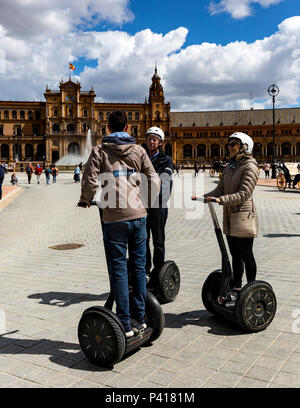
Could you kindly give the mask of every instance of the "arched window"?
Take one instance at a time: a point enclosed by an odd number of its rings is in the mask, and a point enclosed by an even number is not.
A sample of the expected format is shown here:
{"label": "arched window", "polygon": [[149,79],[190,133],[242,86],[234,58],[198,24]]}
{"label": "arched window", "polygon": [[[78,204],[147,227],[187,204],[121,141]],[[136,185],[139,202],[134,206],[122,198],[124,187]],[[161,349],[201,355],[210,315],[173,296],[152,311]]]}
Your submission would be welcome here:
{"label": "arched window", "polygon": [[128,121],[132,121],[132,112],[129,112],[128,115]]}
{"label": "arched window", "polygon": [[20,112],[20,119],[25,119],[25,113],[22,109]]}
{"label": "arched window", "polygon": [[4,119],[9,119],[9,111],[5,110],[7,111],[4,111]]}
{"label": "arched window", "polygon": [[35,114],[36,120],[40,120],[41,118],[41,112],[40,111],[36,111]]}
{"label": "arched window", "polygon": [[282,155],[291,155],[291,144],[288,142],[286,142],[282,144]]}
{"label": "arched window", "polygon": [[169,143],[168,142],[165,146],[165,154],[171,157],[172,157],[172,145]]}
{"label": "arched window", "polygon": [[67,127],[67,132],[69,133],[73,133],[75,131],[75,127],[74,124],[68,124]]}
{"label": "arched window", "polygon": [[110,115],[110,112],[108,110],[106,113],[106,117],[107,121]]}
{"label": "arched window", "polygon": [[103,120],[103,113],[101,110],[98,114],[98,120]]}
{"label": "arched window", "polygon": [[[267,156],[273,156],[273,143],[268,143],[267,148]],[[276,149],[276,146],[275,147]]]}
{"label": "arched window", "polygon": [[83,112],[83,117],[86,118],[87,118],[88,114],[88,113],[87,109],[84,109]]}
{"label": "arched window", "polygon": [[28,120],[32,120],[33,119],[33,115],[32,111],[28,111]]}
{"label": "arched window", "polygon": [[59,124],[55,123],[55,125],[54,123],[52,129],[53,133],[58,133],[60,129],[60,128]]}
{"label": "arched window", "polygon": [[40,143],[37,145],[37,149],[36,158],[37,160],[41,161],[45,160],[45,156],[46,148],[45,143]]}
{"label": "arched window", "polygon": [[1,159],[4,160],[8,160],[9,156],[9,146],[6,144],[2,144],[1,147]]}
{"label": "arched window", "polygon": [[192,158],[192,145],[188,144],[187,144],[183,146],[183,154],[184,158]]}
{"label": "arched window", "polygon": [[217,144],[213,144],[211,147],[211,156],[214,157],[219,157],[220,155],[220,146]]}
{"label": "arched window", "polygon": [[68,154],[70,154],[78,156],[80,155],[80,148],[78,143],[74,142],[73,142],[69,144],[68,149]]}
{"label": "arched window", "polygon": [[56,117],[58,116],[58,111],[56,107],[53,111],[53,116]]}
{"label": "arched window", "polygon": [[136,112],[135,115],[135,120],[138,121],[139,121],[140,116],[139,112]]}
{"label": "arched window", "polygon": [[73,115],[73,110],[71,107],[69,110],[69,117],[71,117],[72,119]]}
{"label": "arched window", "polygon": [[203,144],[201,144],[197,146],[197,157],[206,157],[206,146]]}
{"label": "arched window", "polygon": [[262,154],[262,145],[259,143],[254,143],[253,151],[253,155],[254,157],[261,156]]}
{"label": "arched window", "polygon": [[17,119],[17,111],[13,110],[15,111],[12,111],[12,117],[13,119]]}
{"label": "arched window", "polygon": [[31,160],[33,157],[33,145],[31,144],[26,144],[25,147],[25,157],[27,160]]}

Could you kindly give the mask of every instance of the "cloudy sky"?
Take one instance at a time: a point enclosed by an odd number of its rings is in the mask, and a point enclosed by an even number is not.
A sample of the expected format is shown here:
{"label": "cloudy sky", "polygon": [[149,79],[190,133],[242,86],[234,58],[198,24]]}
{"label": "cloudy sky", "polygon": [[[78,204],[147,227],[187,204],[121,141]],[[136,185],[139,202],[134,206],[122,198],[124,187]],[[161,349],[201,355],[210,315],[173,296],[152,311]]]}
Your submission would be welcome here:
{"label": "cloudy sky", "polygon": [[149,1],[135,0],[1,0],[0,27],[0,100],[44,100],[43,93],[47,83],[51,89],[57,89],[60,79],[68,79],[68,63],[72,62],[76,68],[72,76],[75,80],[79,79],[83,90],[89,90],[93,84],[98,101],[143,102],[148,92],[156,60],[167,100],[171,102],[172,110],[192,111],[197,110],[242,109],[271,107],[271,102],[266,90],[271,84],[276,83],[280,89],[277,105],[282,107],[291,106],[300,106],[300,0],[153,0]]}

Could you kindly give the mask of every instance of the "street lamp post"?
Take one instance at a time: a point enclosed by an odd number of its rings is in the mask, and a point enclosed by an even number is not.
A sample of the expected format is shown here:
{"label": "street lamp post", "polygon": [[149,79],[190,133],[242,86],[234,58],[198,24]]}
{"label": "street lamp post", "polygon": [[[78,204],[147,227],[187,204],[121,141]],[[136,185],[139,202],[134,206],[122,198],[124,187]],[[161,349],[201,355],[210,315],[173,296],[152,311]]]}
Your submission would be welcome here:
{"label": "street lamp post", "polygon": [[272,179],[276,179],[276,155],[275,136],[275,99],[277,95],[278,97],[279,91],[279,87],[274,84],[273,84],[268,88],[268,92],[271,97],[272,97],[273,107],[273,149],[272,168]]}

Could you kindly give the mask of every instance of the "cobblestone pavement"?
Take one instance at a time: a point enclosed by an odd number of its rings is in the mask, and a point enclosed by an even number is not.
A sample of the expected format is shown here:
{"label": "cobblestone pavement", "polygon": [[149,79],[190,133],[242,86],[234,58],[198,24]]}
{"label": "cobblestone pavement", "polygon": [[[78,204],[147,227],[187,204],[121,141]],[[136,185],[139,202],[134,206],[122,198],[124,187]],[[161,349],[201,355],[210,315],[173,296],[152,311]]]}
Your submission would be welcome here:
{"label": "cobblestone pavement", "polygon": [[[77,326],[83,310],[92,305],[103,305],[109,290],[98,212],[96,208],[84,209],[76,207],[80,191],[80,184],[74,184],[71,172],[58,175],[58,183],[45,186],[45,178],[39,186],[33,176],[32,185],[27,185],[24,174],[18,174],[21,193],[7,205],[0,206],[1,246],[0,281],[1,285],[0,312],[0,331],[8,333],[0,336],[0,387],[7,387],[172,387],[212,388],[217,387],[252,387],[257,388],[300,387],[300,251],[300,190],[280,192],[275,187],[257,186],[255,195],[260,221],[260,236],[255,241],[254,249],[258,266],[258,278],[270,282],[276,293],[278,304],[277,313],[272,323],[265,331],[255,334],[245,334],[240,329],[214,317],[205,310],[201,300],[201,289],[206,276],[220,265],[221,259],[208,209],[198,202],[198,216],[204,210],[203,216],[187,220],[188,209],[170,208],[167,228],[167,259],[174,259],[180,268],[182,281],[179,295],[174,303],[163,305],[166,321],[166,326],[161,337],[150,346],[141,348],[116,365],[112,370],[97,368],[88,362],[78,345]],[[186,197],[188,202],[192,192],[182,188],[183,175],[174,179],[174,197]],[[56,251],[48,247],[64,243],[77,243],[85,245],[78,249],[67,251]],[[206,192],[216,185],[217,179],[206,175],[204,188]],[[221,207],[216,207],[217,213],[221,216]],[[202,185],[200,176],[196,185]]]}

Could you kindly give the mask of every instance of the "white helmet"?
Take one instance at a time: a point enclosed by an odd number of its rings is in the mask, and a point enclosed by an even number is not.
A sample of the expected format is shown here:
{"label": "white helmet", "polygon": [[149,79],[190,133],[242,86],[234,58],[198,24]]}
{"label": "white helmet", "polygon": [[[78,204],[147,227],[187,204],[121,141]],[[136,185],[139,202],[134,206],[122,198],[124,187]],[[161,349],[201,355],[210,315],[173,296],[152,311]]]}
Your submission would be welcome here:
{"label": "white helmet", "polygon": [[151,129],[150,127],[146,133],[146,137],[148,134],[152,134],[160,137],[161,140],[164,141],[164,134],[163,130],[158,127],[151,127]]}
{"label": "white helmet", "polygon": [[252,153],[253,148],[254,144],[252,138],[246,134],[241,132],[236,132],[232,134],[231,134],[228,139],[229,141],[231,138],[235,138],[239,140],[240,140],[241,144],[244,148],[245,149],[245,153],[250,154]]}

